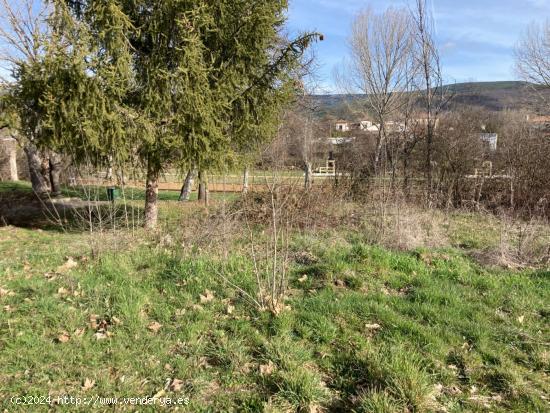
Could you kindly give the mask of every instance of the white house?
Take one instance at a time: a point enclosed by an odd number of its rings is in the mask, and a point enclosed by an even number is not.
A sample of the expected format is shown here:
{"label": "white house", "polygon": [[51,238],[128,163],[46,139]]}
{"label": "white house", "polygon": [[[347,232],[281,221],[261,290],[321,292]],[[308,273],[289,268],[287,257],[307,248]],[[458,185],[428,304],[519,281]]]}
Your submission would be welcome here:
{"label": "white house", "polygon": [[338,131],[346,132],[350,130],[350,123],[344,120],[340,120],[335,122],[335,129]]}
{"label": "white house", "polygon": [[371,121],[365,120],[366,121],[361,121],[359,122],[359,126],[360,130],[364,131],[368,131],[368,127],[369,128],[373,126],[373,124]]}
{"label": "white house", "polygon": [[492,152],[496,151],[498,146],[498,134],[494,133],[481,133],[479,136],[481,141],[486,143],[489,147]]}

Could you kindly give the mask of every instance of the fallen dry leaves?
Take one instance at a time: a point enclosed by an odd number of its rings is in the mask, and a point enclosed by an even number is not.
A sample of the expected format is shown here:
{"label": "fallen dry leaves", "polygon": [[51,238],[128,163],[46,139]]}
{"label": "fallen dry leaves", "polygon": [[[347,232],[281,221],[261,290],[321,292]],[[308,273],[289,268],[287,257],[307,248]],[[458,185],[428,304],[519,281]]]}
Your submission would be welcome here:
{"label": "fallen dry leaves", "polygon": [[95,314],[91,314],[89,317],[89,322],[90,328],[95,330],[98,328],[98,324],[97,319],[98,321],[99,316]]}
{"label": "fallen dry leaves", "polygon": [[178,392],[182,390],[184,383],[182,380],[177,379],[173,379],[170,384],[169,386],[169,390],[174,392]]}
{"label": "fallen dry leaves", "polygon": [[97,330],[93,337],[97,340],[103,340],[108,338],[112,336],[112,333],[108,329],[110,325],[108,321],[104,319],[100,320],[98,315],[92,313],[89,318],[89,327],[93,330]]}
{"label": "fallen dry leaves", "polygon": [[274,371],[275,370],[275,366],[273,362],[271,361],[270,361],[266,364],[262,365],[261,364],[259,368],[260,372],[260,375],[264,377],[267,376],[271,375]]}
{"label": "fallen dry leaves", "polygon": [[57,294],[61,297],[68,296],[70,293],[66,288],[62,287],[60,287],[57,292]]}
{"label": "fallen dry leaves", "polygon": [[525,317],[523,314],[521,317],[520,315],[517,319],[517,321],[521,324],[523,324],[525,319]]}
{"label": "fallen dry leaves", "polygon": [[83,383],[82,387],[82,391],[87,391],[92,389],[95,385],[95,380],[94,380],[87,378],[86,378]]}
{"label": "fallen dry leaves", "polygon": [[71,257],[67,257],[67,261],[62,265],[57,268],[56,272],[62,274],[63,274],[77,267],[78,266],[78,262],[77,262]]}
{"label": "fallen dry leaves", "polygon": [[94,338],[99,341],[102,340],[104,340],[112,336],[112,333],[111,333],[107,331],[99,331],[94,334]]}
{"label": "fallen dry leaves", "polygon": [[228,315],[232,315],[234,313],[235,307],[233,305],[229,304],[228,303],[226,310],[226,311]]}
{"label": "fallen dry leaves", "polygon": [[200,300],[201,304],[209,303],[210,302],[214,300],[214,293],[211,291],[207,289],[206,291],[205,289],[205,293],[200,295]]}
{"label": "fallen dry leaves", "polygon": [[66,331],[62,331],[55,340],[59,343],[66,343],[71,340],[69,339],[71,338],[68,332]]}
{"label": "fallen dry leaves", "polygon": [[162,328],[162,324],[159,323],[155,321],[149,324],[147,328],[152,332],[154,333],[158,333],[158,331]]}
{"label": "fallen dry leaves", "polygon": [[161,398],[166,395],[166,390],[164,389],[162,389],[158,391],[153,397],[153,399],[156,399],[154,400]]}
{"label": "fallen dry leaves", "polygon": [[6,289],[0,287],[0,297],[9,296],[13,296],[16,294],[13,291]]}
{"label": "fallen dry leaves", "polygon": [[44,274],[44,276],[49,282],[53,281],[58,278],[57,277],[56,273],[52,272],[48,272]]}
{"label": "fallen dry leaves", "polygon": [[85,328],[79,328],[81,329],[76,329],[73,334],[73,336],[78,337],[79,337],[79,338],[83,336],[85,332]]}
{"label": "fallen dry leaves", "polygon": [[185,309],[178,309],[175,311],[175,315],[176,317],[180,317],[184,315],[185,315],[186,311]]}

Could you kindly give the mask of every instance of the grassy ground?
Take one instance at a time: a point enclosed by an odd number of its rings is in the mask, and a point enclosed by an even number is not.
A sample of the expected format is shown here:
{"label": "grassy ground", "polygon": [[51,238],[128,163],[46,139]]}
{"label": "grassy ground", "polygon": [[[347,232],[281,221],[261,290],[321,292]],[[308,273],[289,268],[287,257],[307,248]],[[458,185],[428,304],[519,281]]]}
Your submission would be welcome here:
{"label": "grassy ground", "polygon": [[[0,228],[0,406],[8,411],[50,411],[50,406],[17,407],[10,403],[11,396],[138,397],[189,397],[189,404],[177,410],[199,412],[239,411],[444,412],[544,412],[549,410],[550,272],[547,268],[515,271],[484,267],[470,259],[466,249],[493,243],[490,229],[474,231],[487,221],[474,214],[460,214],[449,223],[450,241],[449,247],[395,252],[372,244],[361,232],[340,230],[295,233],[290,240],[292,262],[288,308],[278,316],[258,311],[218,275],[223,268],[232,282],[253,293],[254,287],[253,264],[249,257],[246,240],[234,237],[225,256],[196,245],[179,245],[177,241],[139,234],[129,238],[122,234],[102,234],[103,252],[92,257],[89,246],[99,241],[85,234],[9,227]],[[137,407],[97,407],[98,411],[136,411]],[[57,406],[60,411],[90,411],[88,406]],[[141,407],[138,411],[159,411],[159,407]],[[174,208],[170,202],[165,204],[163,215]]]}

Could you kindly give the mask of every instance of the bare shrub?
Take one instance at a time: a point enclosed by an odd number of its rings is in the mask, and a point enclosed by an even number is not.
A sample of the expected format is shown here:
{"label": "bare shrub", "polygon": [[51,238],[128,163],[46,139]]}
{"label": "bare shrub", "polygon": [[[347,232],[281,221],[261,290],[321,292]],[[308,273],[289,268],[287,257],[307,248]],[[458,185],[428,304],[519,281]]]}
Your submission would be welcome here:
{"label": "bare shrub", "polygon": [[499,237],[498,244],[493,248],[480,252],[475,256],[484,264],[498,266],[513,269],[518,269],[528,267],[546,267],[550,262],[550,227],[547,219],[536,217],[525,220],[520,217],[515,217],[503,212],[499,217]]}
{"label": "bare shrub", "polygon": [[295,209],[291,205],[294,199],[292,195],[294,191],[290,190],[273,179],[272,183],[267,184],[268,190],[261,198],[266,201],[262,206],[262,215],[265,220],[261,228],[255,228],[251,218],[256,214],[251,214],[250,207],[255,198],[245,194],[239,204],[243,222],[246,227],[249,247],[248,253],[253,263],[253,272],[255,279],[255,291],[251,293],[246,291],[238,285],[232,282],[225,267],[219,275],[229,284],[236,289],[260,311],[269,311],[276,315],[285,310],[288,285],[288,276],[291,258],[289,244],[293,226]]}
{"label": "bare shrub", "polygon": [[384,215],[377,213],[367,215],[363,225],[363,229],[369,241],[374,244],[379,244],[391,249],[410,250],[421,247],[431,247],[435,248],[449,245],[448,233],[445,229],[445,213],[441,211],[424,209],[411,204],[397,202],[392,204],[387,203]]}
{"label": "bare shrub", "polygon": [[[293,229],[305,231],[314,231],[335,228],[343,228],[357,226],[360,222],[360,205],[346,199],[347,188],[341,187],[335,188],[333,183],[327,183],[317,185],[306,191],[288,186],[279,189],[279,200],[283,202],[286,216],[291,221]],[[241,208],[246,220],[254,224],[268,225],[271,219],[270,192],[256,192],[235,204],[235,208]]]}

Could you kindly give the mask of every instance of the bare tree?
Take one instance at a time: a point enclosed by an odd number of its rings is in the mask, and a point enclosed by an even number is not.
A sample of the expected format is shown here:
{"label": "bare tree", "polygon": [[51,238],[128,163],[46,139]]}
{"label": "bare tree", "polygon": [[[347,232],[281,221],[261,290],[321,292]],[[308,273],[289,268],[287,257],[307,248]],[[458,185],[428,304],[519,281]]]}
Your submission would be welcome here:
{"label": "bare tree", "polygon": [[397,142],[389,147],[394,151],[391,162],[392,170],[392,183],[395,184],[395,178],[397,165],[400,161],[402,166],[403,188],[403,192],[407,198],[410,198],[411,192],[410,184],[412,156],[420,141],[422,136],[421,129],[419,122],[421,122],[416,115],[416,95],[413,83],[410,86],[410,93],[406,96],[405,103],[398,118],[401,125],[402,125],[395,139]]}
{"label": "bare tree", "polygon": [[0,56],[2,63],[2,68],[10,71],[22,62],[37,62],[43,55],[43,39],[48,35],[48,28],[46,24],[46,18],[49,12],[48,2],[29,0],[19,0],[15,2],[8,0],[0,0]]}
{"label": "bare tree", "polygon": [[523,35],[515,50],[516,64],[516,70],[521,78],[529,82],[550,87],[550,20],[546,20],[543,24],[531,24],[527,30]]}
{"label": "bare tree", "polygon": [[[24,66],[36,64],[43,58],[45,41],[49,35],[49,28],[46,21],[50,10],[48,1],[20,0],[16,2],[8,0],[0,0],[0,66],[3,71],[9,73],[15,73]],[[41,127],[40,115],[30,102],[25,109],[25,117],[34,119],[27,123],[34,126],[30,128],[18,128],[19,122],[13,121],[11,127],[15,129],[21,129],[20,133],[12,134],[22,146],[27,157],[33,190],[38,194],[43,194],[51,190],[54,195],[58,195],[60,191],[60,183],[61,163],[60,156],[51,151],[48,153],[41,151],[37,142]],[[12,79],[2,78],[3,87],[9,88]]]}
{"label": "bare tree", "polygon": [[433,190],[433,158],[435,134],[439,115],[450,98],[443,84],[443,78],[439,53],[435,40],[433,17],[427,8],[427,0],[416,0],[415,8],[411,13],[414,24],[414,52],[416,63],[419,69],[418,90],[422,91],[422,104],[425,110],[425,121],[426,149],[425,166],[428,194]]}
{"label": "bare tree", "polygon": [[387,137],[387,123],[390,117],[398,112],[403,104],[403,97],[409,86],[414,72],[414,67],[411,63],[411,51],[412,39],[410,29],[411,24],[409,13],[403,9],[390,8],[380,14],[374,13],[372,9],[367,9],[359,13],[356,17],[352,27],[352,32],[349,42],[351,53],[351,62],[343,67],[343,71],[339,76],[339,81],[349,93],[360,91],[366,95],[368,107],[375,115],[378,126],[378,137],[374,163],[375,171],[379,172],[382,155],[384,155]]}
{"label": "bare tree", "polygon": [[323,133],[320,129],[319,121],[315,117],[315,113],[317,108],[310,96],[304,95],[285,113],[282,122],[279,135],[279,139],[282,145],[286,146],[287,152],[286,157],[290,157],[294,158],[295,162],[300,164],[304,174],[304,188],[307,190],[311,189],[313,182],[313,166],[317,154],[326,150],[322,140],[317,138]]}

